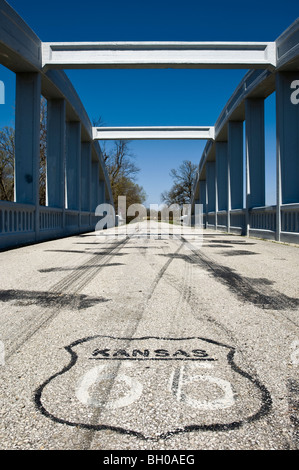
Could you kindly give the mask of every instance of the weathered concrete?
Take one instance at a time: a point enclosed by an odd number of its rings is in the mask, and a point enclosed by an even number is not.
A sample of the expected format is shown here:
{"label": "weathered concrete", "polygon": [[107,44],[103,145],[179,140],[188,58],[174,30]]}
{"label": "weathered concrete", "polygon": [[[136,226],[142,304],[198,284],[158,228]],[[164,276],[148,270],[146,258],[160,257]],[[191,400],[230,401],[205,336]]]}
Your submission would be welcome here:
{"label": "weathered concrete", "polygon": [[276,47],[275,42],[156,42],[112,42],[54,43],[44,42],[42,46],[42,60],[44,69],[55,68],[164,68],[229,68],[274,68],[276,64]]}
{"label": "weathered concrete", "polygon": [[66,103],[64,99],[48,100],[47,105],[47,156],[46,160],[47,170],[47,176],[46,180],[47,184],[47,206],[51,207],[64,208],[65,198],[65,160],[66,144],[65,140],[66,128]]}
{"label": "weathered concrete", "polygon": [[[105,200],[114,205],[110,182],[101,150],[97,141],[93,141],[93,130],[91,122],[76,91],[64,71],[49,70],[47,73],[42,70],[42,42],[24,21],[6,1],[0,0],[0,63],[16,73],[15,160],[15,202],[0,201],[0,248],[14,247],[20,245],[69,235],[92,229],[96,223],[94,209],[102,201],[98,199],[100,180],[104,182]],[[39,205],[40,128],[40,112],[41,94],[47,101],[48,118],[47,122],[46,195],[46,207]],[[97,179],[93,181],[94,188],[93,203],[94,208],[91,210],[88,184],[90,165],[81,167],[81,144],[83,148],[90,146],[92,163],[98,164]],[[0,81],[0,103],[3,95]],[[86,157],[83,150],[83,162]]]}
{"label": "weathered concrete", "polygon": [[298,393],[299,304],[298,277],[299,247],[280,244],[262,240],[204,231],[202,247],[187,234],[184,239],[167,239],[166,225],[152,223],[159,237],[150,239],[148,227],[142,223],[135,225],[131,238],[111,239],[104,230],[99,238],[91,233],[1,253],[0,336],[5,354],[0,362],[0,440],[2,449],[176,449],[298,449]]}
{"label": "weathered concrete", "polygon": [[39,170],[40,146],[40,111],[41,89],[41,78],[39,74],[35,73],[18,73],[16,76],[16,107],[15,130],[15,201],[19,203],[38,204]]}
{"label": "weathered concrete", "polygon": [[128,140],[150,140],[154,139],[158,140],[165,139],[181,139],[186,140],[190,139],[197,140],[214,140],[214,126],[157,126],[159,127],[149,126],[147,127],[93,127],[93,136],[94,140],[117,140],[121,139]]}

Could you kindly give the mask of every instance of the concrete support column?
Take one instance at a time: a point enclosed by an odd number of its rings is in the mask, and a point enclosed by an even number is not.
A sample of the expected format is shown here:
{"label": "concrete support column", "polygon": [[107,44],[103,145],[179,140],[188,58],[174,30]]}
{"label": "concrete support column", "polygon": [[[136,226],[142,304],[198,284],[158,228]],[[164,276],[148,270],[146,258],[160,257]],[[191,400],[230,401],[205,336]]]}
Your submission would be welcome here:
{"label": "concrete support column", "polygon": [[91,212],[95,212],[96,207],[100,204],[99,199],[99,162],[92,162],[92,166],[91,185]]}
{"label": "concrete support column", "polygon": [[85,142],[81,144],[81,210],[88,212],[90,211],[91,201],[91,142]]}
{"label": "concrete support column", "polygon": [[216,170],[217,190],[218,210],[227,210],[228,204],[228,147],[227,142],[216,142],[215,147],[216,145]]}
{"label": "concrete support column", "polygon": [[299,203],[299,137],[299,106],[293,98],[294,90],[292,86],[293,81],[298,80],[298,72],[278,72],[276,75],[276,115],[277,137],[277,217],[276,238],[280,241],[281,223],[281,213],[280,208],[281,204],[295,203]]}
{"label": "concrete support column", "polygon": [[214,223],[216,228],[217,221],[216,218],[216,166],[215,162],[207,162],[206,165],[206,171],[207,193],[207,213],[211,212],[215,212],[215,221]]}
{"label": "concrete support column", "polygon": [[[215,142],[216,156],[216,205],[217,211],[227,211],[228,215],[228,146],[227,142]],[[228,226],[228,219],[227,224]]]}
{"label": "concrete support column", "polygon": [[206,203],[206,182],[205,180],[201,180],[199,183],[199,198],[200,202],[203,206],[203,209],[205,213]]}
{"label": "concrete support column", "polygon": [[228,210],[235,209],[243,209],[243,122],[235,121],[229,121],[228,126]]}
{"label": "concrete support column", "polygon": [[47,171],[46,194],[46,202],[47,206],[57,208],[64,208],[65,200],[65,152],[66,144],[65,140],[66,126],[65,117],[66,107],[65,100],[61,99],[55,99],[51,100],[48,100],[47,107]]}
{"label": "concrete support column", "polygon": [[207,194],[206,181],[204,180],[200,180],[199,183],[199,201],[201,205],[202,203],[203,209],[202,207],[203,215],[205,215],[205,222],[204,226],[206,227],[207,221],[207,203],[206,205],[207,198]]}
{"label": "concrete support column", "polygon": [[265,134],[264,111],[264,98],[245,99],[245,117],[246,121],[245,126],[246,156],[246,225],[245,232],[248,236],[250,228],[250,219],[249,210],[255,207],[261,207],[265,205]]}
{"label": "concrete support column", "polygon": [[208,212],[212,212],[215,211],[215,204],[216,200],[215,195],[216,195],[215,186],[215,175],[216,177],[215,168],[215,162],[207,162],[206,165],[206,170],[207,194],[207,198]]}
{"label": "concrete support column", "polygon": [[265,205],[265,141],[264,118],[264,99],[245,99],[245,106],[246,132],[246,203],[247,210],[254,207],[261,207]]}
{"label": "concrete support column", "polygon": [[[35,204],[38,214],[39,202],[39,177],[40,155],[40,113],[41,91],[41,77],[39,73],[16,73],[16,97],[15,130],[15,203]],[[36,224],[37,231],[40,224]]]}
{"label": "concrete support column", "polygon": [[81,122],[67,122],[66,127],[66,205],[67,209],[80,211],[81,201],[81,179],[80,175],[81,169]]}

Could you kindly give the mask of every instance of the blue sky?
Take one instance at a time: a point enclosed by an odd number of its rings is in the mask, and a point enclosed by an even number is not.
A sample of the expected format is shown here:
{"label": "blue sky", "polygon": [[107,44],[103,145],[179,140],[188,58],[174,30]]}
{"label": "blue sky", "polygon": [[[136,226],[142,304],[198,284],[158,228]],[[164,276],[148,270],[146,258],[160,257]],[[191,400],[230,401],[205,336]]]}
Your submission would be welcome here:
{"label": "blue sky", "polygon": [[[149,2],[132,0],[110,2],[95,0],[76,1],[64,0],[45,2],[38,0],[9,0],[10,5],[21,15],[42,41],[241,41],[273,41],[299,16],[298,0],[286,0],[282,2],[254,0],[246,2],[232,0],[211,2],[191,0],[153,0]],[[155,125],[214,125],[225,104],[247,70],[168,70],[72,70],[67,72],[79,95],[91,120],[101,116],[108,126]],[[183,160],[187,159],[199,164],[205,141],[133,141],[131,147],[137,165],[141,170],[137,182],[143,186],[148,196],[147,204],[160,203],[160,193],[171,186],[170,169],[178,167]],[[266,100],[266,133],[267,203],[275,203],[275,95]],[[0,105],[0,127],[14,124],[14,107],[15,79],[13,74],[0,65],[0,79],[5,83],[6,99],[5,105]]]}

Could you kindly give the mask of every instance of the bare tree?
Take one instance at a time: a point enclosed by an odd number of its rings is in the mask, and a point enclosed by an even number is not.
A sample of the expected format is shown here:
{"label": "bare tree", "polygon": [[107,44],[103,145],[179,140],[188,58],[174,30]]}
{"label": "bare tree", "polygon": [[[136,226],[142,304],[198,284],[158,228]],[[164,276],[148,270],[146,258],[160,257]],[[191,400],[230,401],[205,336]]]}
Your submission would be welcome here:
{"label": "bare tree", "polygon": [[5,127],[0,130],[0,200],[13,201],[14,199],[14,170],[15,148],[15,133],[13,128],[9,127]]}
{"label": "bare tree", "polygon": [[169,205],[174,204],[178,204],[180,207],[181,205],[191,203],[192,191],[195,181],[197,166],[190,161],[185,159],[178,169],[171,169],[170,175],[173,180],[173,184],[170,190],[164,191],[161,195],[161,201]]}
{"label": "bare tree", "polygon": [[[110,181],[114,201],[117,202],[118,196],[126,196],[128,205],[135,203],[144,203],[146,196],[144,189],[136,183],[137,176],[140,170],[136,165],[134,161],[135,156],[130,149],[130,140],[114,140],[109,147],[106,141],[101,141],[101,148],[105,164],[106,165]],[[93,125],[97,127],[102,127],[106,125],[101,115],[97,120],[93,119]]]}
{"label": "bare tree", "polygon": [[39,201],[40,205],[46,205],[46,169],[47,147],[47,103],[46,99],[42,98],[41,102],[40,121],[40,157],[39,180]]}

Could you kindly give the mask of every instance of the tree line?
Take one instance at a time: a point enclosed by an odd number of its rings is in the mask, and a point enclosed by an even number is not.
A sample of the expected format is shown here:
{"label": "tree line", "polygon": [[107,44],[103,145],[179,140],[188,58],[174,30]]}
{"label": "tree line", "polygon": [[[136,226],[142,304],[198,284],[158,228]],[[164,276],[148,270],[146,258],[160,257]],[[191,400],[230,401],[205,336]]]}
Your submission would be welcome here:
{"label": "tree line", "polygon": [[[127,207],[133,204],[143,204],[147,197],[144,188],[137,183],[138,174],[140,171],[134,160],[135,157],[130,148],[130,141],[126,140],[119,140],[111,142],[101,142],[101,148],[104,160],[110,181],[114,202],[117,210],[118,196],[126,196]],[[10,201],[14,201],[14,173],[15,151],[15,131],[13,127],[6,126],[0,130],[0,200]],[[181,207],[191,202],[192,191],[195,180],[197,166],[188,160],[184,160],[178,168],[170,170],[170,175],[173,181],[171,188],[161,193],[161,204],[168,205],[176,204]],[[47,148],[47,102],[43,97],[41,101],[40,126],[40,158],[39,181],[39,199],[40,205],[46,205],[46,170]],[[92,124],[98,126],[102,126],[104,121],[100,118]]]}
{"label": "tree line", "polygon": [[[128,204],[138,203],[142,204],[146,199],[146,195],[144,189],[136,183],[137,174],[141,170],[134,164],[134,157],[130,150],[130,146],[128,141],[114,141],[111,148],[108,148],[105,142],[101,145],[103,156],[110,181],[114,201],[117,201],[119,195],[126,196]],[[14,176],[15,154],[15,131],[13,127],[7,126],[0,129],[0,200],[9,201],[14,201]],[[42,206],[46,205],[46,170],[47,148],[47,102],[43,97],[41,101],[40,124],[40,155],[39,178],[39,202]]]}

